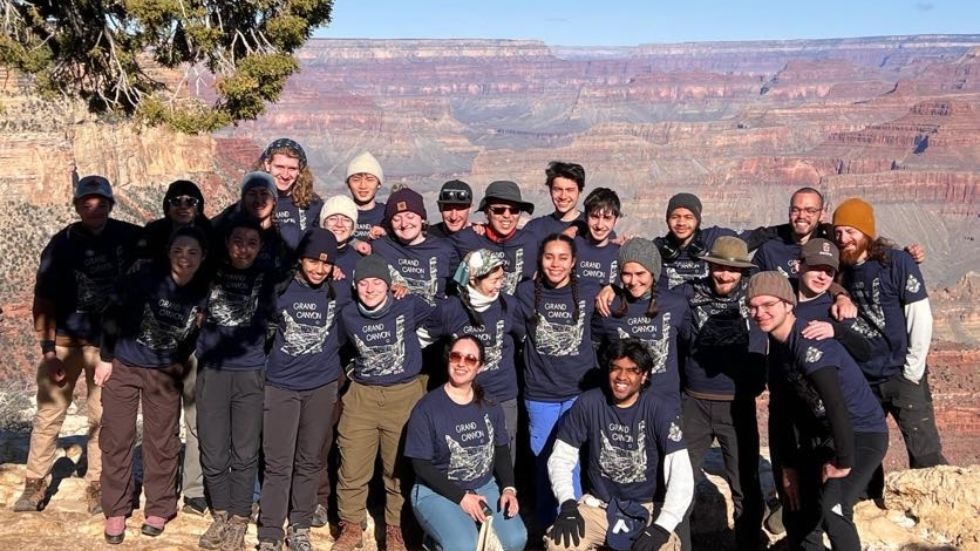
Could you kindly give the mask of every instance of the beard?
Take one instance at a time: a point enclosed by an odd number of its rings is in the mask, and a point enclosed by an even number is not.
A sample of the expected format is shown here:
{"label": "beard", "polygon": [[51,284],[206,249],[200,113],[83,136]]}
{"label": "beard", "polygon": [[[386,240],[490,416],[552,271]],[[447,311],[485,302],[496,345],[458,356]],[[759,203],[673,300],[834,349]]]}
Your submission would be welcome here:
{"label": "beard", "polygon": [[863,236],[859,242],[856,242],[854,248],[844,248],[840,249],[840,260],[843,265],[853,266],[858,264],[864,254],[870,250],[871,246],[871,241],[867,236]]}

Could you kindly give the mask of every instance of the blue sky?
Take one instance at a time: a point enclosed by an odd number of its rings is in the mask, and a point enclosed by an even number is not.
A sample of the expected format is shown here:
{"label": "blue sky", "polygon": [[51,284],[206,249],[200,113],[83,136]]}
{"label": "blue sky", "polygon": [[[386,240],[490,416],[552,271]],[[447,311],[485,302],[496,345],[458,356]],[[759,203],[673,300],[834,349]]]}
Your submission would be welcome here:
{"label": "blue sky", "polygon": [[482,38],[537,39],[553,45],[628,45],[693,41],[819,38],[940,33],[980,33],[980,0],[713,0],[602,0],[594,1],[572,0],[334,0],[333,23],[317,32],[314,36],[328,38]]}

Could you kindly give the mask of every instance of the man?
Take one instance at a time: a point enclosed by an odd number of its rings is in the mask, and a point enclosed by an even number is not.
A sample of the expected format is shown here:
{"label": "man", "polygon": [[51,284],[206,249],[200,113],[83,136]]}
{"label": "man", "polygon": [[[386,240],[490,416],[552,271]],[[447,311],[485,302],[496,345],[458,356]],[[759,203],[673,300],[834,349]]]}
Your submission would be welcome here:
{"label": "man", "polygon": [[584,235],[575,236],[576,251],[578,262],[576,272],[581,281],[590,281],[602,286],[614,283],[619,277],[617,258],[619,253],[620,245],[614,241],[616,224],[622,213],[620,200],[615,191],[602,187],[594,189],[586,198],[584,204],[587,230]]}
{"label": "man", "polygon": [[[649,551],[677,549],[677,536],[673,532],[691,502],[693,494],[693,475],[681,428],[676,402],[661,400],[646,387],[654,363],[643,342],[630,338],[612,342],[604,358],[607,385],[584,392],[569,411],[558,432],[554,448],[547,464],[553,492],[561,504],[561,513],[546,535],[547,550],[585,550],[604,545],[616,550]],[[583,446],[588,448],[585,470],[592,490],[576,502],[571,475]],[[663,495],[663,503],[653,503],[654,495]]]}
{"label": "man", "polygon": [[358,209],[358,219],[353,238],[362,240],[375,239],[385,234],[380,224],[384,221],[385,203],[377,201],[377,194],[381,187],[384,179],[384,174],[382,168],[376,158],[370,152],[363,152],[358,155],[348,164],[345,182]]}
{"label": "man", "polygon": [[578,226],[579,235],[584,234],[585,224],[583,213],[577,207],[579,197],[584,188],[585,178],[584,168],[580,164],[555,161],[549,164],[546,170],[546,183],[554,209],[552,213],[533,219],[526,225],[525,231],[532,233],[540,240],[553,233],[560,233],[572,225]]}
{"label": "man", "polygon": [[469,217],[472,206],[472,200],[473,196],[471,187],[467,183],[460,180],[453,180],[443,183],[436,201],[443,221],[429,227],[427,231],[428,235],[432,237],[447,238],[463,229],[472,226]]}
{"label": "man", "polygon": [[[907,252],[895,249],[890,241],[877,235],[874,211],[871,205],[859,198],[850,198],[839,205],[833,216],[835,237],[840,250],[843,269],[840,280],[858,306],[858,318],[855,328],[870,340],[873,353],[870,359],[859,364],[882,408],[893,416],[903,435],[911,468],[924,468],[946,463],[936,426],[926,362],[932,335],[933,318],[924,280],[918,267]],[[883,471],[880,467],[870,489],[873,497],[877,497],[883,483]]]}
{"label": "man", "polygon": [[92,175],[80,179],[75,187],[73,204],[80,221],[68,225],[53,237],[42,253],[37,275],[33,308],[34,323],[42,354],[37,376],[37,410],[33,420],[24,491],[14,505],[14,511],[37,511],[43,508],[47,486],[46,479],[53,465],[57,439],[71,401],[77,380],[84,373],[88,395],[86,400],[89,425],[87,451],[88,468],[85,473],[87,510],[91,514],[101,514],[101,453],[99,445],[102,412],[101,388],[94,383],[95,369],[99,362],[102,315],[111,291],[145,244],[141,227],[110,218],[114,200],[111,184],[105,177]]}
{"label": "man", "polygon": [[234,216],[241,215],[255,220],[262,229],[262,242],[256,264],[270,270],[284,270],[293,262],[292,255],[275,222],[275,210],[278,191],[273,178],[270,174],[255,170],[244,175],[241,184],[241,194],[238,202],[228,207],[212,220],[212,250],[221,250],[226,247],[225,240],[229,232],[229,226]]}
{"label": "man", "polygon": [[534,205],[522,199],[521,190],[517,183],[510,181],[494,181],[487,187],[478,209],[486,216],[485,232],[481,235],[474,231],[460,231],[452,236],[452,242],[458,253],[458,258],[464,258],[467,253],[481,248],[504,253],[506,260],[503,293],[513,295],[518,283],[530,279],[535,271],[539,239],[533,234],[518,227],[522,212],[533,213]]}

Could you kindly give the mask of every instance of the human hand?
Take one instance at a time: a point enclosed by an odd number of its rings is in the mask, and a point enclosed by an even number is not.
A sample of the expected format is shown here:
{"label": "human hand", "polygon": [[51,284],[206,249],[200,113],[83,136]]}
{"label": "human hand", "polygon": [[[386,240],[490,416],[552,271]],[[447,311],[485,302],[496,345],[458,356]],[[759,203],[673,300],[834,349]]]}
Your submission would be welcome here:
{"label": "human hand", "polygon": [[519,504],[516,496],[512,489],[505,489],[501,494],[499,502],[500,509],[504,514],[505,518],[511,518],[515,516],[519,513]]}
{"label": "human hand", "polygon": [[61,359],[56,356],[55,352],[47,352],[43,354],[42,363],[42,369],[44,369],[50,382],[55,385],[60,386],[65,384],[67,376],[64,364]]}
{"label": "human hand", "polygon": [[96,367],[94,377],[94,383],[98,386],[103,386],[106,381],[111,377],[113,367],[111,362],[100,361]]}
{"label": "human hand", "polygon": [[471,517],[474,521],[482,523],[487,519],[483,509],[487,507],[485,498],[484,497],[474,493],[466,493],[459,504],[465,513]]}
{"label": "human hand", "polygon": [[813,320],[811,320],[801,332],[802,336],[808,339],[818,340],[822,340],[835,337],[835,333],[833,325],[828,322]]}
{"label": "human hand", "polygon": [[839,468],[831,462],[827,462],[823,464],[822,473],[822,482],[825,483],[830,479],[837,478],[843,478],[849,475],[851,468]]}
{"label": "human hand", "polygon": [[578,511],[578,503],[574,500],[570,499],[562,503],[558,517],[548,531],[548,537],[553,541],[567,548],[580,546],[581,538],[585,536],[585,524],[584,519]]}
{"label": "human hand", "polygon": [[853,319],[857,317],[858,311],[857,307],[849,297],[845,295],[838,295],[831,308],[831,314],[834,319],[841,321],[848,319]]}
{"label": "human hand", "polygon": [[595,307],[602,317],[609,317],[611,314],[611,305],[615,296],[615,292],[611,285],[606,285],[600,291],[595,300]]}

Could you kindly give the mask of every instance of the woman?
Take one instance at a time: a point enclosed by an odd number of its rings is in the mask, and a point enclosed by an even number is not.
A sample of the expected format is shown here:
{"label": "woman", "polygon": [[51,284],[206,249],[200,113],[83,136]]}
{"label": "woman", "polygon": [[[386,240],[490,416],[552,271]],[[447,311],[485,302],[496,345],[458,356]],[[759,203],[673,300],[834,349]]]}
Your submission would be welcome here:
{"label": "woman", "polygon": [[[542,241],[538,255],[537,270],[534,279],[520,284],[516,294],[520,306],[519,319],[523,320],[527,340],[522,351],[525,368],[525,405],[528,412],[531,449],[536,458],[538,495],[537,514],[541,528],[549,526],[555,518],[557,507],[548,479],[546,464],[558,419],[570,408],[583,390],[595,385],[595,381],[586,380],[596,375],[590,321],[593,314],[593,300],[598,290],[595,285],[579,282],[575,272],[576,250],[572,238],[561,234],[551,234]],[[577,465],[574,480],[577,497],[582,494]]]}
{"label": "woman", "polygon": [[172,233],[178,228],[190,225],[197,226],[207,233],[211,232],[211,223],[204,214],[205,202],[203,195],[199,187],[194,182],[186,180],[177,180],[170,183],[163,198],[163,217],[147,223],[144,229],[147,241],[147,254],[154,260],[164,263],[168,262],[168,256],[167,244]]}
{"label": "woman", "polygon": [[342,307],[351,301],[352,287],[351,283],[355,266],[362,255],[357,252],[354,247],[354,235],[358,213],[357,207],[353,200],[347,196],[339,195],[328,198],[320,214],[319,225],[334,234],[338,245],[332,276],[332,281],[344,281],[344,284],[333,285],[334,291],[337,295],[338,307]]}
{"label": "woman", "polygon": [[166,522],[176,514],[176,477],[180,443],[178,433],[182,364],[189,356],[207,293],[207,283],[197,276],[207,251],[205,234],[194,226],[177,229],[169,241],[169,266],[154,265],[134,274],[120,285],[104,316],[101,361],[95,371],[95,383],[103,387],[103,408],[101,445],[103,464],[101,480],[103,510],[106,517],[104,536],[109,544],[119,544],[124,540],[126,519],[133,511],[132,458],[137,437],[136,422],[138,408],[143,405],[143,487],[146,495],[144,523],[141,530],[144,535],[157,536],[162,533]]}
{"label": "woman", "polygon": [[485,396],[481,387],[475,381],[485,362],[484,347],[478,336],[464,335],[453,340],[448,353],[448,381],[422,398],[413,410],[407,426],[405,455],[410,458],[418,481],[411,490],[411,501],[414,513],[426,534],[443,550],[463,551],[476,550],[478,534],[476,523],[486,522],[489,515],[495,516],[492,526],[505,551],[523,550],[527,540],[526,530],[520,518],[503,412],[494,400]]}
{"label": "woman", "polygon": [[[265,404],[263,444],[265,463],[258,531],[259,550],[280,550],[284,535],[291,549],[308,549],[310,528],[315,507],[322,466],[324,443],[332,432],[332,417],[341,369],[336,321],[339,309],[331,284],[331,276],[337,245],[334,234],[322,228],[313,228],[301,241],[298,252],[300,259],[297,272],[276,299],[277,327],[266,369]],[[288,513],[289,531],[284,534],[282,527]]]}
{"label": "woman", "polygon": [[274,219],[290,251],[295,250],[305,232],[316,225],[324,202],[313,189],[314,177],[310,169],[305,151],[297,142],[287,138],[280,138],[270,143],[251,170],[267,172],[274,181],[277,192]]}

